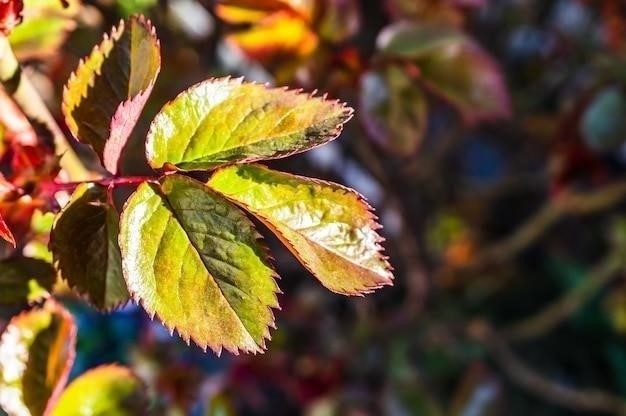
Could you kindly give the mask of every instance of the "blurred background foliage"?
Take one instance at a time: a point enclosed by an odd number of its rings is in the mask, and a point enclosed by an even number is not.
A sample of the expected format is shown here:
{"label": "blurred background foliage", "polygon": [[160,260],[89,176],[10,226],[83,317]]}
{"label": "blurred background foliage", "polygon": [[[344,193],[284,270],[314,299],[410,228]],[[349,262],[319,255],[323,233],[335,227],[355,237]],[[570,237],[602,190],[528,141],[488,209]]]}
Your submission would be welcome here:
{"label": "blurred background foliage", "polygon": [[[133,368],[149,385],[154,415],[422,415],[429,416],[626,414],[626,219],[623,213],[626,197],[626,4],[620,0],[222,0],[25,0],[24,22],[9,37],[16,53],[59,121],[60,89],[78,62],[121,17],[143,12],[155,23],[162,46],[163,68],[124,164],[125,174],[142,174],[147,168],[142,147],[147,125],[159,108],[179,91],[207,77],[229,75],[324,93],[347,102],[357,110],[340,139],[305,155],[271,163],[276,168],[344,183],[362,192],[376,209],[384,228],[386,250],[395,269],[395,286],[363,298],[347,298],[327,292],[273,239],[267,240],[281,273],[282,305],[267,353],[260,356],[217,356],[186,345],[131,304],[111,314],[100,314],[78,298],[63,299],[78,321],[78,353],[71,377],[99,364],[117,362]],[[34,215],[30,254],[46,259],[45,241],[51,218]],[[12,311],[3,309],[2,327]]]}

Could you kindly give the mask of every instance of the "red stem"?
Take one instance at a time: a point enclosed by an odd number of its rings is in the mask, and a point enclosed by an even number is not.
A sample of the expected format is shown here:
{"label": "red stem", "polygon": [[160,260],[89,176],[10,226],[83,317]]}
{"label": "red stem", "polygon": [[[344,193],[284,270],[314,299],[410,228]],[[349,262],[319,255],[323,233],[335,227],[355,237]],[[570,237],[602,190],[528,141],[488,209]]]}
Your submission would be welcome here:
{"label": "red stem", "polygon": [[60,191],[72,191],[79,185],[83,183],[91,183],[98,184],[102,186],[128,186],[142,184],[140,183],[154,181],[157,179],[152,176],[125,176],[121,177],[109,177],[93,180],[74,182],[58,183],[60,182],[45,182],[39,185],[46,192],[54,193]]}

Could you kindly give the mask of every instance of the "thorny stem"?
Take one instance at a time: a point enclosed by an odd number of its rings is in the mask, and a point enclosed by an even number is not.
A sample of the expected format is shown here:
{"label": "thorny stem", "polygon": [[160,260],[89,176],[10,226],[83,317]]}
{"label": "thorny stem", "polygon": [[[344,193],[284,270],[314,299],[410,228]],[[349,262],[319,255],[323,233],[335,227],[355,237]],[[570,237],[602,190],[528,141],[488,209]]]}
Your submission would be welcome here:
{"label": "thorny stem", "polygon": [[22,71],[6,36],[0,35],[0,84],[19,106],[24,113],[29,119],[41,122],[50,130],[54,138],[56,152],[61,158],[59,164],[68,174],[71,180],[77,181],[93,179],[92,175],[76,154],[37,91],[28,78]]}

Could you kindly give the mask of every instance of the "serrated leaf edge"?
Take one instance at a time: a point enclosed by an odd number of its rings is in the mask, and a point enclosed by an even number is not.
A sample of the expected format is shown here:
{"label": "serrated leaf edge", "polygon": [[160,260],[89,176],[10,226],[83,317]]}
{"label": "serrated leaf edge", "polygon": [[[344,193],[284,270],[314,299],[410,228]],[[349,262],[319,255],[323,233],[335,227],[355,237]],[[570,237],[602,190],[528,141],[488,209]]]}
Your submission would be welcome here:
{"label": "serrated leaf edge", "polygon": [[[325,286],[321,279],[317,279],[316,274],[313,267],[300,256],[298,252],[279,229],[273,226],[271,219],[251,209],[245,204],[215,190],[222,196],[251,214],[264,224],[268,229],[275,233],[280,240],[285,246],[312,275],[325,287],[332,292],[348,296],[357,296],[361,297],[385,286],[392,286],[394,281],[393,268],[389,262],[389,257],[384,254],[384,248],[380,243],[384,242],[386,239],[376,232],[375,248],[386,272],[385,275],[381,275],[386,281],[375,285],[365,285],[364,290],[360,290],[355,292],[334,290]],[[378,222],[378,218],[373,207],[369,203],[365,197],[356,190],[331,181],[326,181],[321,179],[308,177],[270,169],[272,171],[308,181],[321,186],[325,186],[333,188],[356,197],[357,201],[363,205],[367,214],[368,225],[374,231],[380,230],[384,227]],[[315,245],[327,250],[353,264],[356,264],[341,254],[328,249],[305,237],[310,242]],[[220,170],[229,167],[225,166],[219,168],[216,173]],[[269,169],[265,166],[261,164],[256,165],[262,167]],[[365,269],[359,265],[356,266]]]}
{"label": "serrated leaf edge", "polygon": [[232,162],[227,162],[211,170],[237,164],[244,164],[258,161],[279,159],[284,158],[311,150],[326,144],[338,138],[342,134],[343,126],[354,116],[354,109],[348,106],[346,102],[341,101],[337,99],[333,100],[328,100],[326,92],[320,96],[316,96],[317,90],[307,93],[301,88],[291,89],[287,86],[279,87],[273,87],[269,82],[261,83],[254,81],[246,81],[244,77],[235,77],[227,76],[225,77],[212,77],[192,85],[179,93],[171,100],[164,104],[152,121],[146,137],[145,155],[150,166],[155,169],[171,168],[178,171],[184,172],[193,170],[180,169],[170,162],[166,162],[162,165],[154,164],[150,143],[154,135],[154,131],[157,127],[155,122],[161,113],[173,103],[191,90],[197,88],[201,85],[207,83],[211,84],[216,83],[227,84],[232,82],[237,85],[248,84],[262,86],[270,90],[281,90],[288,93],[298,95],[305,95],[310,99],[320,100],[332,105],[338,105],[341,111],[338,117],[339,121],[335,127],[327,134],[328,140],[324,141],[313,146],[286,152],[282,152],[270,157],[258,158],[257,157],[247,158]]}
{"label": "serrated leaf edge", "polygon": [[[236,346],[232,348],[228,345],[212,345],[201,341],[192,336],[184,334],[174,325],[169,324],[155,311],[150,311],[146,308],[142,297],[132,290],[127,282],[127,287],[131,298],[134,303],[142,307],[152,322],[156,318],[168,331],[172,337],[175,331],[181,339],[189,346],[192,341],[206,353],[209,348],[219,357],[224,349],[236,356],[241,352],[254,354],[263,353],[266,349],[266,341],[271,341],[271,337],[270,328],[276,329],[275,317],[273,310],[281,310],[277,300],[278,295],[283,293],[278,286],[277,282],[280,278],[270,261],[274,259],[270,256],[267,256],[268,267],[272,272],[272,279],[275,283],[276,307],[266,306],[270,313],[271,321],[266,324],[260,344],[257,344],[257,348],[251,349]],[[206,185],[206,184],[183,175],[178,175],[181,177],[199,184],[222,197],[224,196]],[[255,226],[257,241],[266,254],[269,250],[263,242],[263,236],[257,231]],[[129,197],[124,206],[120,215],[120,223],[126,214],[126,209],[130,199]],[[161,177],[159,181],[147,181],[142,183],[150,183],[161,187],[161,182],[167,175]],[[129,273],[126,268],[125,264],[122,260],[123,275],[125,280]],[[166,198],[162,194],[161,198]]]}

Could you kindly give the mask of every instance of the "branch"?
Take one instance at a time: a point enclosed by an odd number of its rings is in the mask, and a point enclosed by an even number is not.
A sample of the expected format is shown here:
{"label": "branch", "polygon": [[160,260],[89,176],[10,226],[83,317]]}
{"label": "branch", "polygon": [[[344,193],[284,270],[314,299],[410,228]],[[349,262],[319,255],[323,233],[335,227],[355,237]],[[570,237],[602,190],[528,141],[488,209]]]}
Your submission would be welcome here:
{"label": "branch", "polygon": [[605,413],[623,416],[626,415],[626,401],[615,395],[596,389],[577,389],[546,378],[523,362],[497,334],[487,322],[481,321],[472,323],[468,329],[470,337],[484,345],[487,350],[494,360],[511,381],[532,394],[546,401],[574,411],[584,411],[598,413]]}
{"label": "branch", "polygon": [[567,192],[548,203],[522,225],[511,235],[496,243],[490,245],[477,254],[476,259],[466,268],[473,269],[480,269],[492,265],[506,262],[539,238],[551,227],[567,216],[580,215],[588,215],[610,207],[622,201],[626,196],[626,181],[622,181],[604,186],[599,190],[586,193]]}
{"label": "branch", "polygon": [[525,319],[500,332],[509,341],[521,341],[539,336],[549,331],[570,316],[591,299],[601,289],[610,281],[617,276],[624,266],[623,255],[617,251],[609,255],[602,263],[592,269],[582,283],[577,286],[536,314]]}
{"label": "branch", "polygon": [[39,121],[47,127],[54,137],[56,153],[61,156],[60,165],[69,175],[71,180],[77,181],[94,178],[92,174],[88,171],[76,154],[35,88],[27,77],[22,71],[6,37],[0,34],[0,84],[19,106],[24,113],[29,119]]}

